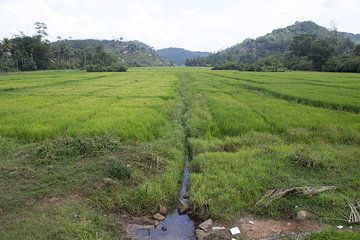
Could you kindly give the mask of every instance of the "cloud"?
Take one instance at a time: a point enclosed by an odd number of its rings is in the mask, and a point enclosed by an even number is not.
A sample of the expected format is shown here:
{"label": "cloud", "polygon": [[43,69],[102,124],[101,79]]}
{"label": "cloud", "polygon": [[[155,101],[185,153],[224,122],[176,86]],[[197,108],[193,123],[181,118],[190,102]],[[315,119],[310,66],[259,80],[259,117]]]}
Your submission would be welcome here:
{"label": "cloud", "polygon": [[329,27],[331,21],[336,22],[339,30],[355,32],[360,33],[360,13],[360,1],[354,0],[295,0],[291,1],[285,0],[196,0],[186,0],[180,1],[172,0],[62,0],[0,0],[0,20],[2,24],[0,31],[0,36],[7,37],[17,33],[21,30],[28,34],[34,33],[33,24],[37,21],[45,22],[48,26],[49,40],[55,40],[57,36],[78,38],[92,38],[111,39],[113,36],[139,40],[158,48],[174,46],[182,47],[194,50],[202,50],[215,51],[233,45],[249,37],[253,38],[267,33],[274,29],[292,24],[296,21],[311,20]]}

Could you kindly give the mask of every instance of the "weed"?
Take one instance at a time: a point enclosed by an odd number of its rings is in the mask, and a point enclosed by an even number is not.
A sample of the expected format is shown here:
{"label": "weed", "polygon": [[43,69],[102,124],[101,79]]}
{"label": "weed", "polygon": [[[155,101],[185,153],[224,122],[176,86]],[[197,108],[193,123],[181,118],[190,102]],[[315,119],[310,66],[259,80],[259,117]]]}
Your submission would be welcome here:
{"label": "weed", "polygon": [[78,156],[97,156],[101,155],[121,149],[120,140],[110,135],[104,135],[106,136],[84,137],[72,137],[56,139],[47,141],[44,143],[37,144],[34,150],[34,155],[40,158],[53,159],[77,157]]}
{"label": "weed", "polygon": [[130,179],[133,173],[133,171],[130,165],[126,165],[117,161],[110,161],[112,162],[108,163],[107,169],[109,177],[114,178],[120,180],[126,180]]}

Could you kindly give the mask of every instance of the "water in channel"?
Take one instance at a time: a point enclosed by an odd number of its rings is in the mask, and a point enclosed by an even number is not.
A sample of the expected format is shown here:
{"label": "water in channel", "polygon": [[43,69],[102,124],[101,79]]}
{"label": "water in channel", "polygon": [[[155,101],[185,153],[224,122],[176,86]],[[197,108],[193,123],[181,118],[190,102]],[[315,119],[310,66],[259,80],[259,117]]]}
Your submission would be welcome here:
{"label": "water in channel", "polygon": [[[173,212],[167,215],[165,219],[158,227],[151,229],[138,229],[135,233],[136,239],[143,240],[195,240],[194,229],[194,221],[190,218],[188,214],[179,214],[177,207]],[[180,200],[186,201],[184,197],[187,191],[188,182],[189,178],[189,163],[190,155],[188,151],[187,151],[184,162],[185,162],[184,166],[182,182],[181,187],[179,193],[178,204]]]}

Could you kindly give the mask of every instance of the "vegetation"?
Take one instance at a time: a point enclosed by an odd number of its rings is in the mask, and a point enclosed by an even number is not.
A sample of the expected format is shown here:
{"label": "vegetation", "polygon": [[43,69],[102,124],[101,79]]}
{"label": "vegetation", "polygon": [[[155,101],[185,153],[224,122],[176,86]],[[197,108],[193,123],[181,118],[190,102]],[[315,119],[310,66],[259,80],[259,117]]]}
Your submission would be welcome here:
{"label": "vegetation", "polygon": [[195,51],[191,51],[180,48],[167,48],[158,50],[157,51],[158,54],[165,59],[167,59],[172,63],[176,65],[183,66],[185,65],[188,58],[201,57],[206,57],[211,53],[205,52]]}
{"label": "vegetation", "polygon": [[307,240],[355,240],[360,238],[360,233],[355,232],[345,231],[340,232],[333,229],[329,229],[318,233],[313,233],[307,236],[306,239]]}
{"label": "vegetation", "polygon": [[358,67],[360,63],[359,59],[356,55],[356,44],[360,44],[360,37],[357,35],[339,32],[335,29],[329,30],[319,26],[312,22],[297,22],[296,24],[282,29],[275,30],[271,33],[259,38],[255,40],[249,39],[240,44],[207,57],[200,57],[188,59],[186,65],[189,66],[215,66],[214,70],[228,70],[255,71],[262,71],[269,72],[289,70],[333,71],[340,72],[359,72]]}
{"label": "vegetation", "polygon": [[176,198],[182,171],[183,145],[179,139],[183,134],[181,122],[182,102],[178,93],[178,83],[177,72],[170,69],[161,71],[148,69],[132,70],[125,75],[121,73],[92,73],[91,76],[83,72],[67,71],[12,73],[0,76],[1,87],[0,174],[0,239],[109,239],[125,239],[124,235],[116,222],[125,220],[111,213],[125,212],[136,215],[142,215],[153,212],[160,203],[172,208]]}
{"label": "vegetation", "polygon": [[[229,221],[248,213],[270,217],[295,217],[298,210],[310,211],[314,219],[330,224],[347,224],[344,216],[348,216],[347,201],[360,199],[360,176],[359,161],[360,157],[359,78],[358,74],[302,72],[265,73],[230,71],[218,72],[203,68],[136,68],[124,73],[88,73],[81,71],[48,71],[0,74],[0,239],[125,239],[120,225],[126,221],[128,214],[135,216],[155,213],[160,204],[174,208],[182,172],[185,134],[189,136],[192,156],[190,167],[189,197],[191,212],[200,219],[210,217],[218,221]],[[253,207],[268,189],[290,187],[335,185],[336,189],[310,197],[293,194],[273,202],[267,207]],[[339,232],[335,229],[307,235],[308,239],[323,239],[340,236],[349,239],[359,237],[357,232]]]}
{"label": "vegetation", "polygon": [[136,41],[124,41],[123,38],[110,40],[82,40],[62,39],[58,36],[58,41],[50,43],[46,38],[47,34],[47,26],[43,23],[36,22],[35,25],[36,32],[34,36],[27,36],[20,32],[20,35],[16,35],[10,39],[4,38],[0,43],[0,72],[21,71],[30,71],[52,69],[86,69],[90,71],[125,71],[126,66],[136,67],[143,66],[160,66],[169,65],[168,61],[160,58],[157,54],[155,50],[143,43]]}

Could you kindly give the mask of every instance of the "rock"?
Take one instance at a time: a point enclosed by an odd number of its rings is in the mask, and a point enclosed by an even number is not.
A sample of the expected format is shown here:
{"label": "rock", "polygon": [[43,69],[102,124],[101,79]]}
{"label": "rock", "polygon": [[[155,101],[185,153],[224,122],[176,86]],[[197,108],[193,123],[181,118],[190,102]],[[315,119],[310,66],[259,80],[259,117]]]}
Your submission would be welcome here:
{"label": "rock", "polygon": [[254,221],[250,220],[249,219],[248,223],[254,225],[255,224]]}
{"label": "rock", "polygon": [[133,233],[141,229],[154,229],[154,226],[152,225],[143,225],[133,224],[129,224],[126,228],[126,232],[129,233]]}
{"label": "rock", "polygon": [[178,210],[180,214],[181,214],[185,213],[188,209],[187,203],[185,201],[181,200],[180,201],[178,206]]}
{"label": "rock", "polygon": [[161,229],[163,230],[161,231],[167,231],[167,229],[164,225]]}
{"label": "rock", "polygon": [[166,218],[162,215],[163,214],[157,213],[153,215],[153,218],[158,221],[162,221]]}
{"label": "rock", "polygon": [[208,230],[211,226],[213,222],[212,223],[212,219],[209,219],[203,222],[199,225],[199,228],[205,231],[206,233]]}
{"label": "rock", "polygon": [[190,193],[186,192],[183,197],[184,198],[186,199],[189,198],[189,194]]}
{"label": "rock", "polygon": [[221,231],[227,229],[225,227],[221,227],[215,226],[217,227],[212,227],[211,230],[214,231]]}
{"label": "rock", "polygon": [[302,211],[298,211],[297,214],[297,219],[300,220],[305,220],[310,218],[311,216],[311,214],[307,211],[300,210]]}
{"label": "rock", "polygon": [[159,226],[160,222],[156,220],[154,222],[154,226],[157,226],[155,227]]}
{"label": "rock", "polygon": [[195,233],[196,235],[197,240],[206,240],[207,238],[210,234],[205,232],[206,231],[200,230],[202,229],[197,229]]}
{"label": "rock", "polygon": [[156,222],[154,221],[158,221],[153,219],[154,218],[147,217],[143,217],[141,220],[141,224],[149,225],[155,225],[154,223]]}
{"label": "rock", "polygon": [[161,205],[159,205],[159,213],[165,216],[166,214],[167,216],[167,208],[165,206]]}

